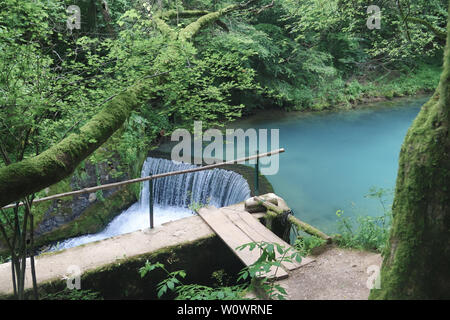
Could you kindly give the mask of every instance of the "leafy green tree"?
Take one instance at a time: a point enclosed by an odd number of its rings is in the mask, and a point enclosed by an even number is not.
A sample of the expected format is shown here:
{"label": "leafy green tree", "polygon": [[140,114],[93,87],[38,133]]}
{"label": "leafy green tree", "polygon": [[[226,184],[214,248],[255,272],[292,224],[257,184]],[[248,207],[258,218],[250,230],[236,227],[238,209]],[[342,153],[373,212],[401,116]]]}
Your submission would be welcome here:
{"label": "leafy green tree", "polygon": [[[119,32],[118,40],[102,43],[108,53],[101,56],[91,48],[99,41],[84,36],[76,40],[76,48],[81,48],[83,53],[82,62],[78,62],[77,51],[67,54],[74,59],[64,65],[70,70],[80,68],[89,75],[78,73],[76,79],[85,84],[79,89],[68,93],[71,99],[65,97],[66,106],[77,99],[87,107],[77,112],[78,117],[69,113],[77,108],[67,108],[69,115],[63,118],[67,127],[71,121],[72,125],[63,135],[47,144],[53,146],[36,156],[24,159],[0,169],[0,178],[8,188],[8,192],[1,193],[0,202],[2,206],[25,195],[34,193],[72,174],[78,164],[108,139],[129,117],[132,111],[156,101],[165,110],[155,110],[171,117],[177,108],[183,122],[195,115],[217,122],[237,115],[236,110],[242,107],[223,102],[230,90],[250,87],[251,72],[247,74],[234,69],[236,55],[218,55],[212,51],[204,53],[204,59],[195,65],[196,49],[190,40],[211,22],[217,21],[220,17],[236,10],[246,9],[244,5],[239,4],[226,7],[215,12],[204,14],[179,30],[174,30],[157,15],[153,20],[148,19],[149,9],[144,7],[139,11],[133,9],[126,12],[117,23],[125,29]],[[211,78],[212,61],[220,60],[224,66],[212,71],[222,71],[219,75]],[[125,60],[126,64],[115,63],[115,69],[101,68],[105,64],[112,61],[108,59]],[[55,115],[60,115],[53,104],[49,106]],[[74,117],[83,120],[73,124]],[[206,113],[201,113],[194,108],[202,108]],[[157,37],[148,37],[156,32]],[[96,105],[92,106],[92,101],[97,101]],[[51,127],[47,121],[45,128]],[[151,28],[155,22],[157,28]],[[194,72],[190,71],[192,64]],[[193,83],[198,84],[194,89]]]}
{"label": "leafy green tree", "polygon": [[[235,69],[240,54],[236,52],[228,55],[212,51],[203,53],[202,60],[196,60],[196,50],[191,39],[206,26],[233,10],[246,9],[240,4],[228,6],[215,12],[201,12],[200,17],[179,30],[176,38],[171,37],[172,31],[161,30],[160,25],[168,25],[159,18],[149,19],[149,9],[141,6],[139,10],[128,10],[117,21],[120,30],[114,39],[72,33],[68,41],[62,37],[66,20],[64,3],[56,1],[43,2],[10,0],[1,4],[0,25],[1,82],[3,94],[1,100],[0,148],[2,159],[0,163],[0,181],[5,190],[1,191],[0,207],[16,200],[16,207],[10,210],[1,210],[0,231],[11,253],[12,276],[14,291],[19,299],[24,298],[26,259],[30,255],[36,300],[37,294],[33,252],[34,218],[31,208],[34,194],[72,174],[79,164],[110,138],[118,130],[124,131],[116,150],[120,152],[126,143],[137,142],[136,132],[153,131],[144,117],[152,113],[151,105],[160,105],[167,117],[177,113],[183,115],[180,123],[203,113],[193,112],[196,107],[204,108],[204,120],[213,122],[235,116],[237,107],[225,102],[229,91],[251,88],[252,73],[244,74]],[[26,210],[20,210],[18,202],[22,198]],[[55,25],[49,27],[48,19]],[[125,147],[125,156],[130,154]]]}

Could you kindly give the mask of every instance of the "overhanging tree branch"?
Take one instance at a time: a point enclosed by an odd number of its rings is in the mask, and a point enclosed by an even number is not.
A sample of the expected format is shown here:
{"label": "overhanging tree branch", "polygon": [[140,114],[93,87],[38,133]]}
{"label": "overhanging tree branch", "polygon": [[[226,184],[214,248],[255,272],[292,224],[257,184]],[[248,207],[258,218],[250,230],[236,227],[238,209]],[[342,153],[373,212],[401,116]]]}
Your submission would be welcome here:
{"label": "overhanging tree branch", "polygon": [[188,41],[192,39],[204,26],[216,21],[224,15],[236,10],[245,8],[251,4],[259,0],[250,0],[246,2],[228,6],[215,12],[212,12],[202,16],[198,19],[190,24],[180,31],[178,38],[183,41]]}
{"label": "overhanging tree branch", "polygon": [[409,22],[416,24],[420,24],[424,26],[436,36],[439,40],[444,41],[446,40],[446,35],[447,37],[446,31],[442,31],[429,22],[423,19],[415,17],[410,16],[410,5],[409,1],[406,1],[406,7],[408,8],[408,12],[405,14],[404,12],[402,2],[404,1],[397,0],[397,6],[401,17],[406,27],[406,34],[409,41],[411,41],[408,23]]}
{"label": "overhanging tree branch", "polygon": [[178,12],[175,10],[169,10],[160,14],[156,14],[153,18],[153,22],[154,21],[158,30],[164,34],[169,35],[173,39],[177,39],[177,34],[174,29],[173,29],[163,20],[173,18],[178,16],[180,18],[189,18],[207,15],[211,12],[203,10],[189,10]]}
{"label": "overhanging tree branch", "polygon": [[[71,175],[82,160],[86,158],[107,140],[115,131],[121,127],[132,111],[139,106],[144,95],[144,88],[151,84],[144,82],[121,93],[108,102],[104,109],[94,116],[88,123],[81,127],[79,133],[73,133],[57,144],[37,156],[0,168],[0,207],[16,201],[28,195],[39,191]],[[189,41],[206,25],[217,20],[222,16],[232,11],[245,8],[259,0],[250,0],[244,3],[235,4],[215,12],[204,15],[180,31],[177,39]],[[177,35],[159,16],[155,20],[159,28],[166,29],[170,34]],[[194,10],[188,14],[194,14]]]}
{"label": "overhanging tree branch", "polygon": [[10,165],[0,169],[0,207],[20,199],[26,196],[58,182],[63,179],[71,175],[80,162],[86,158],[109,138],[116,130],[120,128],[133,109],[137,108],[140,104],[139,96],[142,95],[144,84],[139,85],[128,89],[110,101],[108,103],[103,110],[96,115],[86,124],[80,128],[80,132],[71,134],[60,142],[39,155]]}
{"label": "overhanging tree branch", "polygon": [[178,12],[175,10],[168,10],[161,14],[160,17],[164,19],[168,19],[173,18],[177,16],[180,18],[189,18],[201,16],[208,14],[211,11],[201,10],[187,10]]}
{"label": "overhanging tree branch", "polygon": [[[170,10],[154,16],[153,19],[157,27],[162,33],[167,35],[173,39],[179,38],[177,39],[184,41],[189,41],[205,26],[216,21],[223,29],[227,30],[226,26],[222,23],[219,22],[219,18],[231,12],[239,9],[243,9],[259,0],[249,0],[248,2],[231,5],[217,11],[213,12],[202,10],[189,10],[178,12],[175,10]],[[163,20],[168,19],[175,17],[175,16],[183,18],[191,18],[200,16],[197,20],[191,23],[177,33]],[[259,10],[258,13],[265,9],[267,7],[271,7],[273,3]]]}
{"label": "overhanging tree branch", "polygon": [[424,26],[430,31],[439,39],[443,41],[445,41],[447,36],[446,32],[440,30],[434,26],[429,22],[423,19],[422,19],[415,17],[406,17],[405,21],[411,22],[416,24],[420,24]]}
{"label": "overhanging tree branch", "polygon": [[159,16],[154,16],[153,19],[157,29],[163,34],[169,36],[169,38],[174,39],[178,38],[177,37],[177,33]]}

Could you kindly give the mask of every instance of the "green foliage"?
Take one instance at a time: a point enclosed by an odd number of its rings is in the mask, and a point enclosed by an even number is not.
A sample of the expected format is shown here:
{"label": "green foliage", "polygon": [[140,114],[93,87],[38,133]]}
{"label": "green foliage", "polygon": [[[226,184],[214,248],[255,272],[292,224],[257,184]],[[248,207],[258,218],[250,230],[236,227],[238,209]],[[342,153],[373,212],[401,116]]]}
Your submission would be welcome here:
{"label": "green foliage", "polygon": [[220,287],[216,288],[195,284],[183,284],[180,279],[186,277],[185,271],[181,270],[170,272],[166,269],[164,265],[158,262],[151,265],[147,260],[145,264],[139,271],[142,278],[148,273],[156,269],[162,269],[166,273],[167,278],[161,281],[157,286],[157,294],[158,298],[170,291],[174,292],[176,296],[175,300],[233,300],[242,298],[242,293],[244,289],[245,285],[239,285],[228,287]]}
{"label": "green foliage", "polygon": [[164,265],[158,262],[154,264],[150,264],[147,260],[145,265],[139,269],[140,274],[142,278],[149,272],[154,270],[158,268],[166,272],[167,278],[161,281],[157,286],[158,291],[157,296],[159,298],[169,290],[174,291],[175,287],[182,284],[178,277],[185,278],[186,274],[184,270],[182,270],[171,272],[167,271]]}
{"label": "green foliage", "polygon": [[[115,37],[108,36],[106,23],[99,9],[93,16],[90,1],[78,0],[85,22],[82,30],[70,34],[65,25],[67,15],[65,9],[68,2],[52,0],[43,2],[8,0],[1,3],[0,24],[0,106],[0,134],[3,151],[0,166],[38,154],[75,132],[105,106],[106,102],[148,77],[155,77],[143,95],[145,102],[130,115],[120,132],[110,139],[125,165],[134,163],[138,152],[149,148],[153,141],[179,127],[191,128],[193,120],[204,120],[204,126],[221,125],[257,108],[276,107],[287,109],[322,109],[354,103],[376,96],[393,97],[431,89],[439,78],[427,63],[439,55],[442,46],[425,27],[409,23],[408,30],[391,4],[383,8],[383,32],[368,30],[365,25],[367,19],[366,2],[309,0],[301,2],[289,0],[277,1],[272,7],[257,14],[238,11],[227,16],[226,28],[212,24],[204,25],[192,41],[181,41],[162,32],[149,16],[160,11],[163,23],[176,34],[200,16],[199,12],[226,7],[227,1],[188,1],[184,3],[163,2],[152,4],[146,2],[118,0],[108,4]],[[410,5],[410,12],[439,26],[447,14],[443,4],[435,1],[431,4],[420,1]],[[176,13],[192,9],[193,14],[178,17]]]}
{"label": "green foliage", "polygon": [[421,64],[415,69],[407,74],[399,75],[395,77],[391,77],[387,74],[379,77],[372,75],[372,79],[361,80],[353,79],[346,82],[341,79],[336,79],[324,85],[318,90],[316,95],[313,100],[312,109],[318,110],[334,108],[341,106],[346,107],[359,103],[370,101],[371,98],[384,98],[389,99],[426,92],[432,92],[438,84],[441,71],[440,67]]}
{"label": "green foliage", "polygon": [[244,244],[235,250],[260,250],[260,256],[257,261],[239,272],[238,283],[242,280],[244,283],[231,286],[223,286],[222,276],[220,276],[219,286],[215,288],[196,284],[183,284],[181,279],[186,277],[185,271],[181,270],[170,272],[166,269],[164,265],[158,262],[152,264],[148,261],[138,270],[142,278],[148,273],[156,269],[162,269],[167,277],[157,285],[157,294],[158,298],[169,292],[175,293],[177,300],[230,300],[245,299],[244,297],[246,292],[255,288],[262,289],[269,298],[282,300],[286,299],[287,293],[283,287],[267,279],[267,275],[271,274],[271,269],[275,267],[275,276],[282,262],[301,262],[301,257],[300,253],[291,247],[287,249],[277,243],[270,243],[262,241]]}
{"label": "green foliage", "polygon": [[[296,36],[297,41],[324,49],[333,56],[334,66],[345,72],[359,66],[361,71],[366,71],[368,67],[375,68],[398,68],[406,65],[411,66],[416,64],[416,59],[422,59],[426,56],[433,56],[442,49],[443,44],[436,40],[433,33],[419,25],[405,23],[405,20],[399,7],[395,2],[373,1],[370,5],[377,5],[381,10],[381,29],[373,30],[367,28],[366,23],[369,17],[367,13],[367,1],[359,0],[312,0],[302,1],[286,0],[281,2],[289,14],[285,18],[292,31]],[[431,3],[423,1],[401,1],[401,8],[411,16],[423,18],[437,25],[445,21],[446,15],[446,1],[435,1]]]}
{"label": "green foliage", "polygon": [[221,270],[214,271],[211,275],[211,279],[213,279],[218,285],[219,286],[224,286],[228,284],[231,277],[227,275],[227,274],[224,269],[219,269]]}
{"label": "green foliage", "polygon": [[7,262],[11,260],[11,256],[6,256],[6,255],[4,256],[0,255],[0,264],[6,263]]}
{"label": "green foliage", "polygon": [[[250,279],[257,280],[256,282],[258,287],[263,289],[266,295],[271,299],[285,300],[287,296],[287,293],[283,287],[268,279],[269,275],[275,276],[281,266],[282,262],[301,262],[301,254],[295,249],[291,247],[287,248],[277,243],[271,243],[263,241],[258,242],[253,242],[244,244],[236,248],[238,250],[247,250],[251,251],[256,249],[260,249],[260,256],[253,264],[240,271],[238,281]],[[252,282],[251,289],[255,282]],[[271,274],[273,269],[275,274]]]}
{"label": "green foliage", "polygon": [[386,189],[372,187],[366,197],[375,199],[379,202],[382,209],[382,215],[376,217],[360,215],[356,216],[356,218],[348,216],[344,216],[344,211],[339,210],[335,213],[338,217],[338,229],[340,234],[336,238],[338,245],[347,248],[354,248],[368,250],[374,250],[382,253],[387,244],[391,223],[391,206],[387,203],[386,196],[392,192]]}
{"label": "green foliage", "polygon": [[306,236],[304,237],[298,237],[295,241],[294,246],[301,256],[306,256],[310,254],[314,248],[319,247],[326,243],[327,242],[323,239],[313,236]]}
{"label": "green foliage", "polygon": [[176,300],[243,300],[244,285],[239,285],[226,287],[222,287],[214,288],[206,286],[194,284],[181,286],[176,290],[177,295]]}
{"label": "green foliage", "polygon": [[[334,108],[338,105],[348,105],[372,97],[383,97],[390,98],[404,94],[412,94],[421,90],[428,90],[429,86],[415,77],[416,69],[426,63],[427,69],[432,61],[439,65],[443,44],[432,32],[422,26],[405,22],[395,2],[375,1],[370,4],[381,7],[381,30],[370,30],[366,25],[368,18],[366,1],[334,0],[310,0],[304,1],[284,0],[279,3],[283,23],[297,43],[292,52],[303,52],[303,69],[298,77],[305,77],[307,90],[315,92],[313,96],[305,100],[301,94],[292,107],[297,109],[310,108],[320,110],[327,108]],[[437,26],[446,20],[446,2],[435,1],[431,4],[420,1],[414,3],[404,1],[402,5],[409,15],[424,18]],[[410,89],[408,84],[402,82],[404,78],[413,79],[414,84]],[[433,83],[437,83],[439,76],[435,72]],[[360,88],[351,87],[358,81]],[[376,77],[384,77],[383,81],[377,81]]]}
{"label": "green foliage", "polygon": [[66,288],[60,292],[47,294],[46,296],[42,297],[42,300],[103,300],[100,293],[98,292],[93,291],[89,290],[79,290],[73,289],[73,290]]}

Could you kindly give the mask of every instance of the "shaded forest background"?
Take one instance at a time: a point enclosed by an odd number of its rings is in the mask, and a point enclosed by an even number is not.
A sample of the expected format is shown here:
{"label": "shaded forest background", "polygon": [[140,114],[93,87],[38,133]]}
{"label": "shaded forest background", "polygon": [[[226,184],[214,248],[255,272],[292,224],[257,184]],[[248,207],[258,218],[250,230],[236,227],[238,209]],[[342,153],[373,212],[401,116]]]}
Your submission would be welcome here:
{"label": "shaded forest background", "polygon": [[[381,29],[367,28],[367,2],[358,0],[307,0],[249,1],[201,28],[188,42],[179,41],[175,35],[203,14],[241,3],[236,1],[92,0],[3,0],[0,7],[0,168],[40,154],[78,130],[120,94],[150,81],[144,97],[118,131],[77,168],[73,176],[39,192],[38,197],[137,176],[145,153],[163,137],[180,127],[191,129],[194,120],[203,120],[205,129],[209,126],[222,126],[234,119],[269,108],[285,110],[319,110],[351,107],[357,103],[379,98],[389,98],[435,90],[441,70],[444,39],[438,35],[444,33],[447,14],[446,1],[373,1],[369,4],[381,7]],[[71,221],[81,214],[81,210],[73,211],[73,199],[67,199],[68,204],[61,202],[35,206],[34,223],[39,231],[42,223],[56,215],[67,216],[60,223]],[[122,197],[109,202],[118,205],[104,206],[107,212],[115,212],[135,201],[137,190],[122,191]],[[81,29],[67,29],[68,5],[78,5],[81,10]],[[76,224],[54,236],[53,240],[93,231]],[[114,215],[105,216],[96,208],[100,226],[106,224]],[[110,196],[99,192],[94,199],[99,202]],[[94,225],[89,219],[86,225]]]}
{"label": "shaded forest background", "polygon": [[[181,47],[162,56],[160,52],[174,41],[157,27],[152,17],[173,11],[174,15],[167,15],[166,22],[176,30],[193,21],[196,17],[185,17],[180,13],[190,10],[214,11],[231,3],[227,1],[204,0],[192,1],[109,0],[105,9],[103,1],[93,0],[48,1],[6,0],[0,4],[0,116],[1,166],[38,154],[76,130],[101,109],[106,101],[150,75],[158,77],[144,106],[134,111],[120,132],[113,137],[115,147],[127,164],[133,162],[137,149],[148,147],[155,139],[179,127],[191,127],[194,120],[201,120],[211,125],[217,125],[263,108],[276,108],[286,110],[318,110],[343,106],[376,97],[393,97],[435,89],[440,70],[443,41],[423,25],[408,23],[404,15],[424,19],[445,30],[446,1],[416,1],[404,4],[403,13],[393,1],[373,1],[381,10],[381,28],[370,30],[366,25],[368,17],[366,1],[351,0],[261,1],[250,10],[236,10],[203,29],[193,40],[193,46]],[[81,30],[68,31],[66,7],[72,3],[81,7]]]}

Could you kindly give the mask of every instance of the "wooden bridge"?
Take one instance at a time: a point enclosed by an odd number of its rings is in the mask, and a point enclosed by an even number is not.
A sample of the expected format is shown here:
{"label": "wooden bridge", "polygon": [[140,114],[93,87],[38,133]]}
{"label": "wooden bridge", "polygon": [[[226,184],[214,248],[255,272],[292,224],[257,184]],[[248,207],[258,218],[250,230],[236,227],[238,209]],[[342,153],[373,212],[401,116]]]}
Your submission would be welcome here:
{"label": "wooden bridge", "polygon": [[[241,250],[237,250],[238,247],[251,242],[265,242],[278,244],[284,248],[284,250],[288,250],[291,246],[265,227],[258,219],[248,212],[243,209],[241,204],[217,209],[213,207],[201,208],[198,213],[202,218],[239,258],[247,267],[256,262],[260,256],[260,250],[256,249],[252,250],[248,248]],[[266,275],[270,278],[282,279],[288,277],[288,272],[296,269],[312,261],[310,258],[303,258],[300,264],[296,261],[288,262],[281,262],[282,268],[272,267],[270,273]],[[275,250],[277,260],[281,258],[279,253]]]}

